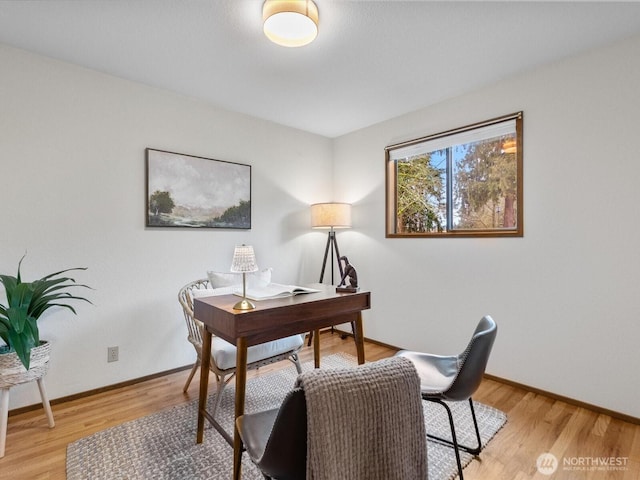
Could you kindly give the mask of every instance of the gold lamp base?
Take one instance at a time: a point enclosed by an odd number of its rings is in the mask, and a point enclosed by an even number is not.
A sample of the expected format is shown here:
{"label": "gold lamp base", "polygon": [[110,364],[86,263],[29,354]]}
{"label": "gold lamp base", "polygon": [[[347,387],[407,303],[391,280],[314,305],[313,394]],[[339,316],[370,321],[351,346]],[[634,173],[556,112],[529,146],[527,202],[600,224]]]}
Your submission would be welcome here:
{"label": "gold lamp base", "polygon": [[251,302],[245,298],[242,299],[242,300],[236,303],[233,307],[234,310],[250,310],[255,309],[255,305]]}
{"label": "gold lamp base", "polygon": [[236,303],[233,307],[234,310],[239,310],[243,311],[255,309],[255,305],[246,299],[246,273],[258,271],[258,268],[256,264],[254,251],[252,246],[247,246],[243,244],[243,245],[235,247],[232,265],[230,271],[236,273],[242,273],[242,300]]}

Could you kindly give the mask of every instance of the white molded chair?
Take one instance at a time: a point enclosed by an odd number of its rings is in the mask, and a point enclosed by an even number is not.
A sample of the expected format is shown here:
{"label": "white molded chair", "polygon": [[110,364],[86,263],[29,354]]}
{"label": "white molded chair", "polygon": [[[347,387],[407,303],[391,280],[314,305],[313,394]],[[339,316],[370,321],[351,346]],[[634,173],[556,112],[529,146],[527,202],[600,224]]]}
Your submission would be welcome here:
{"label": "white molded chair", "polygon": [[[197,358],[182,391],[186,392],[196,372],[201,364],[203,324],[194,318],[193,307],[193,298],[232,293],[227,289],[211,289],[209,280],[203,279],[191,282],[180,289],[178,298],[183,310],[188,331],[188,341],[195,347]],[[302,371],[297,353],[304,344],[304,335],[294,335],[288,337],[249,347],[247,351],[247,370],[256,369],[262,366],[288,359],[294,363],[299,375]],[[233,377],[236,369],[236,347],[223,339],[214,335],[212,338],[210,370],[215,374],[217,383],[217,398],[212,413],[214,417],[218,408],[223,390]]]}

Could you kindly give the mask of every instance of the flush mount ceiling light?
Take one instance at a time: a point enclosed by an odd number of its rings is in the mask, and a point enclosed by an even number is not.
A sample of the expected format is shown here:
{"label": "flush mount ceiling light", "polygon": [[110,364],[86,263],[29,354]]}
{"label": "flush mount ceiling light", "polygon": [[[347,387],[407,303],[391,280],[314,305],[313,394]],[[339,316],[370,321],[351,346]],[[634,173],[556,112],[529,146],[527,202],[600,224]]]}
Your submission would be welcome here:
{"label": "flush mount ceiling light", "polygon": [[266,0],[263,5],[264,34],[274,43],[288,47],[297,47],[309,44],[316,38],[318,31],[318,8],[312,0]]}

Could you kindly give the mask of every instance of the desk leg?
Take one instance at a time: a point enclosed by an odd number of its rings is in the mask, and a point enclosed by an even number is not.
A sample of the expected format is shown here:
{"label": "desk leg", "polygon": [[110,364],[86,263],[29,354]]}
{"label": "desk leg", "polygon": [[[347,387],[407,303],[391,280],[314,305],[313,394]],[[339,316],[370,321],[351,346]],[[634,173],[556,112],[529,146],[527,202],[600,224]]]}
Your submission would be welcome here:
{"label": "desk leg", "polygon": [[[247,364],[247,339],[242,337],[237,339],[236,378],[235,418],[235,419],[244,414]],[[241,476],[241,464],[243,448],[243,444],[237,428],[236,422],[234,420],[234,461],[233,476],[234,480],[240,480]]]}
{"label": "desk leg", "polygon": [[354,333],[358,360],[358,364],[365,364],[364,345],[364,340],[362,322],[362,314],[363,313],[359,312],[355,321],[355,329]]}
{"label": "desk leg", "polygon": [[320,368],[320,341],[319,330],[317,329],[313,331],[314,353],[314,365],[315,369]]}
{"label": "desk leg", "polygon": [[197,423],[197,443],[203,443],[204,427],[204,423],[205,419],[204,414],[206,410],[208,393],[208,383],[210,366],[211,352],[211,344],[212,334],[205,328],[203,328],[203,341],[201,357],[199,395],[199,403]]}

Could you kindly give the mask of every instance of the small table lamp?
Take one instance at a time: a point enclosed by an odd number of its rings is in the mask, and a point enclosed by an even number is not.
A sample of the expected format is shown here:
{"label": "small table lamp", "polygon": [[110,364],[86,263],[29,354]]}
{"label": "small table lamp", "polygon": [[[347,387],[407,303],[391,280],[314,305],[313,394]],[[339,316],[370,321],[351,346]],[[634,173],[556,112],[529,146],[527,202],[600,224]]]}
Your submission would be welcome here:
{"label": "small table lamp", "polygon": [[340,255],[334,229],[339,228],[351,228],[351,204],[343,203],[319,203],[311,205],[311,224],[312,228],[330,228],[328,235],[327,242],[325,249],[323,264],[320,277],[320,283],[323,283],[324,274],[330,246],[331,246],[331,283],[334,284],[334,249],[337,260],[341,278],[343,274],[343,269],[339,259]]}
{"label": "small table lamp", "polygon": [[235,246],[234,254],[230,271],[233,273],[242,273],[243,283],[243,299],[234,305],[232,309],[239,310],[250,310],[255,308],[255,305],[246,299],[246,273],[249,273],[258,271],[254,250],[252,246],[243,245]]}

